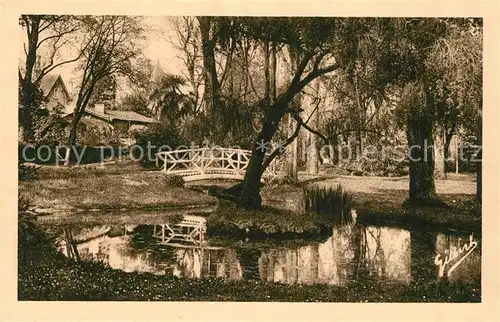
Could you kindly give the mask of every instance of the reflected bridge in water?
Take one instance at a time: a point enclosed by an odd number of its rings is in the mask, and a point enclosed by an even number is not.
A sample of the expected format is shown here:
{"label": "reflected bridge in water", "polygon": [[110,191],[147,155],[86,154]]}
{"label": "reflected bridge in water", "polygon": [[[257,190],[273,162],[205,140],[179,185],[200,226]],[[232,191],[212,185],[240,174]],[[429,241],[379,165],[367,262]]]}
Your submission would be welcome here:
{"label": "reflected bridge in water", "polygon": [[173,224],[172,223],[156,224],[153,227],[153,231],[152,236],[158,239],[161,244],[176,246],[185,246],[182,244],[177,244],[174,242],[186,242],[194,246],[201,246],[205,243],[206,225],[206,218],[198,216],[184,215],[182,220],[180,222]]}
{"label": "reflected bridge in water", "polygon": [[[446,268],[451,267],[460,260],[452,272],[442,272],[435,262],[435,258],[439,254],[443,257],[453,254],[469,240],[469,235],[458,235],[424,231],[411,231],[394,227],[349,225],[334,228],[331,236],[322,242],[309,241],[280,243],[276,241],[245,242],[226,239],[211,239],[202,228],[193,223],[195,227],[187,228],[181,233],[187,236],[185,241],[165,238],[160,238],[164,234],[159,230],[161,225],[141,225],[133,229],[112,229],[109,231],[123,231],[122,235],[105,233],[108,229],[96,227],[92,230],[97,238],[91,239],[78,237],[84,232],[74,232],[74,240],[83,240],[75,246],[82,260],[100,261],[112,268],[130,272],[134,271],[194,278],[219,277],[229,280],[258,280],[291,284],[312,284],[316,283],[342,286],[371,280],[373,281],[408,284],[412,281],[430,282],[444,278],[451,280],[475,280],[481,278],[481,248],[477,247],[465,258],[455,258]],[[474,235],[474,241],[480,244],[480,237]],[[66,247],[61,247],[61,252],[66,253]]]}

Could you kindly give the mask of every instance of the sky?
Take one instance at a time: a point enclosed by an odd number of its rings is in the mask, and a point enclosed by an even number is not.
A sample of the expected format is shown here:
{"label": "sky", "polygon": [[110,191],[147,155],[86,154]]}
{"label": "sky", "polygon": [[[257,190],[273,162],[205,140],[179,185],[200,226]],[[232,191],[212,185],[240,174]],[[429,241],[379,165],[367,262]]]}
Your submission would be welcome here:
{"label": "sky", "polygon": [[144,54],[154,62],[158,60],[164,71],[168,73],[176,74],[180,74],[182,61],[177,56],[180,54],[169,41],[175,37],[175,34],[168,17],[162,16],[157,16],[153,17],[145,17],[145,24],[152,30],[147,34],[146,45],[146,49]]}
{"label": "sky", "polygon": [[[181,74],[182,62],[177,56],[180,54],[168,40],[175,36],[173,30],[170,26],[170,23],[167,16],[155,16],[153,17],[144,17],[144,22],[147,29],[144,54],[146,57],[152,60],[153,64],[159,63],[164,72],[175,74]],[[50,74],[60,74],[65,82],[69,92],[73,94],[79,77],[75,72],[76,63],[70,63],[61,66],[53,70]],[[25,56],[23,48],[23,45],[26,40],[26,32],[20,27],[19,32],[20,46],[19,51],[21,60]],[[73,57],[74,55],[69,49],[62,53],[63,57]]]}

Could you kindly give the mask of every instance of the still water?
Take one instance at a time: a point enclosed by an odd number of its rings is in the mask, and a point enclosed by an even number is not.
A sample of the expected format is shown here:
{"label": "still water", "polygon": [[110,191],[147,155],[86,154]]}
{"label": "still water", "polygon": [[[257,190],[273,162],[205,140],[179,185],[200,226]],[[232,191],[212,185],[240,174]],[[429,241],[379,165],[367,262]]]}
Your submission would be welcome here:
{"label": "still water", "polygon": [[[119,226],[121,227],[99,226],[88,228],[72,228],[72,235],[88,237],[79,239],[76,246],[81,260],[101,261],[112,268],[129,272],[148,272],[162,275],[167,274],[181,277],[196,278],[218,277],[230,280],[255,279],[292,284],[309,284],[318,283],[342,286],[352,282],[370,279],[375,281],[407,284],[414,280],[431,281],[446,277],[451,280],[473,280],[481,278],[481,252],[480,237],[473,234],[453,235],[435,232],[410,231],[398,228],[352,225],[334,228],[330,237],[322,242],[299,243],[295,246],[291,243],[281,247],[276,241],[272,244],[248,241],[227,241],[204,236],[204,247],[177,247],[160,244],[153,236],[154,225]],[[61,243],[60,251],[67,254],[67,248]]]}

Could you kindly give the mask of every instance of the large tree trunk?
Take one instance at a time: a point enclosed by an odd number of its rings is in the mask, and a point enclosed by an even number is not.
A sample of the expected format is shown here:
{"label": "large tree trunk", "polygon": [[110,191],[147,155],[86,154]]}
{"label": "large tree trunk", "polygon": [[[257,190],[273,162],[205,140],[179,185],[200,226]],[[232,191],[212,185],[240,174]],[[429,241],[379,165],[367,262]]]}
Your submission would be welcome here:
{"label": "large tree trunk", "polygon": [[95,83],[90,85],[91,88],[83,98],[79,96],[77,100],[75,109],[73,113],[73,119],[71,124],[70,131],[68,138],[66,156],[65,155],[64,165],[69,167],[71,160],[71,151],[76,151],[77,131],[79,123],[84,113],[86,107],[90,99]]}
{"label": "large tree trunk", "polygon": [[245,175],[241,193],[237,201],[242,205],[257,208],[261,207],[260,187],[260,183],[262,175],[262,166],[266,152],[265,146],[270,142],[277,130],[285,109],[283,106],[273,106],[268,112],[264,120],[263,126],[253,146],[252,153]]}
{"label": "large tree trunk", "polygon": [[21,98],[21,106],[19,110],[19,122],[21,134],[21,138],[23,142],[33,142],[33,131],[32,112],[35,107],[33,98],[35,93],[34,92],[34,86],[31,82],[31,80],[25,79],[21,80],[21,89],[22,93]]}
{"label": "large tree trunk", "polygon": [[[449,132],[445,128],[444,149],[444,155],[445,163],[449,160],[450,154],[450,146],[451,142],[456,130],[457,123],[455,122],[454,122]],[[446,166],[446,164],[445,167],[445,175],[447,170]]]}
{"label": "large tree trunk", "polygon": [[362,129],[365,117],[365,113],[363,105],[361,101],[361,95],[359,89],[359,83],[357,75],[355,75],[354,83],[355,87],[356,97],[356,108],[357,106],[356,115],[356,157],[358,161],[361,159],[363,152],[363,142]]}
{"label": "large tree trunk", "polygon": [[434,143],[434,147],[435,167],[434,173],[435,179],[446,179],[446,145],[444,141],[445,137],[441,129],[438,129],[436,135]]}
{"label": "large tree trunk", "polygon": [[408,120],[407,129],[407,133],[408,143],[411,149],[410,154],[410,164],[409,169],[410,175],[409,198],[411,202],[421,203],[429,201],[435,197],[434,167],[432,137],[432,128],[433,124],[431,116],[420,113],[416,115],[410,115]]}
{"label": "large tree trunk", "polygon": [[270,53],[269,42],[265,41],[264,41],[263,45],[264,53],[264,70],[265,80],[264,93],[264,97],[265,105],[268,107],[271,101],[270,98],[270,81],[271,83],[270,74]]}
{"label": "large tree trunk", "polygon": [[202,45],[204,74],[204,88],[205,108],[208,113],[212,113],[219,106],[220,90],[220,85],[217,77],[214,48],[214,41],[210,38],[211,20],[213,18],[202,16],[204,17],[197,17],[199,22],[202,41]]}
{"label": "large tree trunk", "polygon": [[[319,174],[319,151],[318,146],[319,144],[318,139],[316,134],[308,132],[309,142],[308,151],[306,157],[306,172],[310,174]],[[311,99],[308,99],[308,106],[310,119],[309,120],[309,125],[314,129],[318,129],[319,125],[319,111],[315,110],[315,100]],[[318,79],[314,80],[315,91],[314,96],[319,97],[320,84]]]}
{"label": "large tree trunk", "polygon": [[65,156],[64,164],[65,166],[69,166],[71,162],[71,152],[76,146],[77,130],[78,120],[74,119],[71,125],[69,137],[68,136],[67,148]]}
{"label": "large tree trunk", "polygon": [[[298,151],[299,147],[298,145],[299,141],[300,140],[296,139],[292,142],[292,147],[290,155],[290,164],[289,171],[288,175],[290,180],[295,185],[298,181]],[[291,136],[294,131],[293,126],[293,121],[290,125],[289,130],[289,136]]]}
{"label": "large tree trunk", "polygon": [[271,103],[275,104],[276,98],[276,85],[277,63],[276,42],[271,42],[270,61],[270,95]]}
{"label": "large tree trunk", "polygon": [[[286,178],[290,182],[294,183],[298,182],[298,158],[299,140],[296,138],[291,144],[291,149],[287,150],[284,154],[285,162],[284,161],[285,171],[284,171]],[[290,61],[290,79],[294,78],[294,72],[297,68],[299,64],[300,60],[300,56],[296,49],[289,47]],[[289,117],[286,125],[286,129],[287,137],[289,137],[293,134],[295,130],[294,123],[295,123],[292,117]],[[294,97],[291,103],[291,106],[294,110],[300,108],[302,99],[302,95],[298,92]]]}
{"label": "large tree trunk", "polygon": [[[288,181],[292,183],[298,183],[298,173],[299,141],[300,141],[299,136],[292,141],[289,148],[287,148],[282,156],[284,160],[283,165],[284,167],[283,172],[285,177],[285,181]],[[296,127],[295,122],[291,116],[287,114],[287,122],[284,122],[286,136],[291,137],[295,131]],[[293,108],[298,108],[300,104],[301,99],[301,95],[297,94],[293,100],[291,104]]]}
{"label": "large tree trunk", "polygon": [[32,142],[34,137],[33,130],[33,123],[32,116],[33,110],[38,107],[35,105],[34,98],[36,87],[33,81],[33,74],[37,58],[37,54],[36,54],[39,36],[40,16],[30,16],[30,25],[27,26],[29,31],[28,40],[28,46],[25,65],[25,73],[24,77],[20,79],[21,83],[22,96],[21,99],[22,108],[19,115],[22,138],[24,142]]}
{"label": "large tree trunk", "polygon": [[[314,133],[309,133],[309,144],[307,156],[307,173],[312,174],[318,174],[319,172],[319,159],[318,142],[317,137]],[[313,118],[317,118],[316,114],[315,116],[314,114]]]}

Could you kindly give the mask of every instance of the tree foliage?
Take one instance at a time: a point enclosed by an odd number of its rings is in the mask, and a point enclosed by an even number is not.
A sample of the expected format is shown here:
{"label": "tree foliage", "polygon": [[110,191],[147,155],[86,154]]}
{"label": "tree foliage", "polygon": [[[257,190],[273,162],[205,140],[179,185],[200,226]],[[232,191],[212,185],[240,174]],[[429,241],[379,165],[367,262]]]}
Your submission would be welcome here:
{"label": "tree foliage", "polygon": [[[76,61],[80,58],[80,54],[76,54],[74,57],[66,58],[61,58],[61,49],[70,45],[77,46],[74,41],[74,34],[81,29],[81,24],[71,16],[45,15],[21,15],[19,19],[19,23],[21,27],[26,33],[26,38],[23,43],[23,47],[24,57],[21,58],[21,63],[18,70],[19,86],[19,121],[23,141],[33,141],[35,129],[39,118],[43,95],[48,93],[41,93],[39,86],[44,76],[60,66]],[[44,52],[43,56],[39,53]]]}
{"label": "tree foliage", "polygon": [[82,54],[82,58],[79,62],[79,69],[82,74],[78,90],[70,133],[68,140],[68,145],[73,146],[76,142],[77,126],[86,108],[94,94],[94,90],[108,78],[115,74],[127,75],[132,73],[132,63],[135,58],[140,55],[141,50],[138,44],[143,35],[143,29],[139,18],[131,16],[85,16],[76,18],[84,25],[82,36],[85,44]]}

